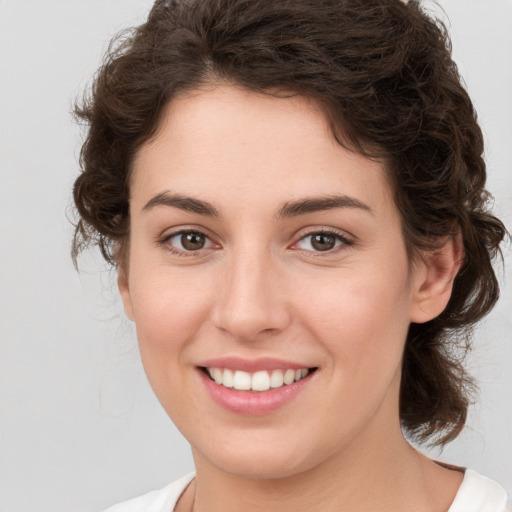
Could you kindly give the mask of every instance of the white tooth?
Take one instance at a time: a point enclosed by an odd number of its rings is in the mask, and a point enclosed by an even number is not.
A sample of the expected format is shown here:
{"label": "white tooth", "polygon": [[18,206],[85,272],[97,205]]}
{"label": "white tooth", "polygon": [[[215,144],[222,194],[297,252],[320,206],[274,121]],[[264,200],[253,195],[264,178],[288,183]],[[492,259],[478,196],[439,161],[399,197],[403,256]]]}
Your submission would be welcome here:
{"label": "white tooth", "polygon": [[306,376],[308,373],[308,369],[304,368],[305,369],[301,369],[301,376],[302,378]]}
{"label": "white tooth", "polygon": [[225,387],[232,388],[233,386],[233,380],[234,374],[233,376],[233,371],[228,369],[225,369],[223,373],[223,384]]}
{"label": "white tooth", "polygon": [[270,387],[270,378],[267,371],[257,371],[252,376],[252,384],[251,388],[255,391],[267,391]]}
{"label": "white tooth", "polygon": [[207,370],[211,378],[214,379],[214,373],[213,368],[207,368]]}
{"label": "white tooth", "polygon": [[251,390],[251,376],[249,373],[242,371],[235,371],[233,381],[233,387],[238,390]]}
{"label": "white tooth", "polygon": [[284,380],[283,371],[278,369],[274,370],[273,369],[270,379],[270,386],[271,388],[275,388],[283,386]]}
{"label": "white tooth", "polygon": [[287,386],[288,385],[294,382],[295,378],[295,371],[290,369],[286,371],[284,375],[284,382]]}
{"label": "white tooth", "polygon": [[299,369],[298,368],[295,372],[295,381],[296,381],[300,380],[302,376],[301,374],[301,370]]}
{"label": "white tooth", "polygon": [[223,378],[222,380],[223,374],[223,373],[221,369],[217,368],[213,368],[212,372],[213,374],[212,376],[217,384],[222,384],[223,382]]}

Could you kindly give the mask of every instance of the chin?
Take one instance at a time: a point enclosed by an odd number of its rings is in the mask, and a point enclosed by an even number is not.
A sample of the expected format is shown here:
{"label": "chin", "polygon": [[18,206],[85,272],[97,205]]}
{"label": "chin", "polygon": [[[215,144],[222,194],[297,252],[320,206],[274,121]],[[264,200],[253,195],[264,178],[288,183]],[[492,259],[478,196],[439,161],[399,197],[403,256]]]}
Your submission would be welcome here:
{"label": "chin", "polygon": [[215,445],[223,448],[212,450],[212,444],[203,451],[192,449],[196,462],[196,466],[200,467],[203,461],[224,473],[240,478],[256,480],[275,480],[282,479],[307,472],[315,467],[328,457],[332,450],[310,450],[309,454],[304,442],[299,444],[298,440],[281,439],[276,435],[272,442],[266,442],[263,434],[259,440],[246,440],[241,443],[226,440]]}
{"label": "chin", "polygon": [[235,477],[252,480],[275,480],[284,479],[306,471],[310,469],[305,461],[299,461],[282,458],[275,456],[251,458],[241,456],[228,458],[217,459],[211,463],[219,470]]}

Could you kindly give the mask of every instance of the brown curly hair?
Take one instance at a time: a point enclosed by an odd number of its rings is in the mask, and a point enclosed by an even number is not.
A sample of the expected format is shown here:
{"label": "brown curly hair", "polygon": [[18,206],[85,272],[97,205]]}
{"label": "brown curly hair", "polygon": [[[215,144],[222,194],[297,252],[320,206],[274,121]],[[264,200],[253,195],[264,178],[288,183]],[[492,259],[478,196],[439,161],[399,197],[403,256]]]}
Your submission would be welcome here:
{"label": "brown curly hair", "polygon": [[145,24],[115,37],[89,91],[74,111],[89,129],[80,155],[81,173],[74,184],[74,198],[78,215],[72,252],[74,260],[86,246],[97,244],[110,264],[120,263],[127,248],[131,164],[139,148],[155,134],[163,109],[178,93],[219,81],[228,81],[258,92],[273,94],[280,88],[313,98],[322,108],[339,143],[366,156],[384,161],[393,187],[410,260],[422,251],[435,249],[443,238],[461,233],[465,254],[463,266],[456,278],[450,302],[443,313],[429,323],[411,324],[404,353],[399,413],[404,431],[415,441],[442,445],[456,437],[464,426],[473,385],[464,368],[463,359],[472,325],[490,311],[500,292],[491,263],[507,230],[489,211],[482,136],[473,107],[452,59],[450,42],[444,24],[428,16],[416,1],[405,4],[399,0],[169,0],[156,2]]}

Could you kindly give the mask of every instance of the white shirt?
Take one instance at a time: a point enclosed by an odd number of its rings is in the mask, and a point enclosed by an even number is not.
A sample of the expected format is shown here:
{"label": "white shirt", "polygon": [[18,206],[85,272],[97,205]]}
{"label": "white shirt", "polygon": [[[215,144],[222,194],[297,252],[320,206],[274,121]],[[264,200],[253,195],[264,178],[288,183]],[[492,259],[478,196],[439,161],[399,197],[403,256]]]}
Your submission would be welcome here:
{"label": "white shirt", "polygon": [[[467,469],[458,492],[451,506],[447,512],[512,512],[512,503],[508,500],[507,493],[498,483],[472,470]],[[160,490],[150,492],[138,497],[110,507],[106,512],[172,512],[179,498],[187,486],[193,479],[195,475],[191,473],[177,480]]]}

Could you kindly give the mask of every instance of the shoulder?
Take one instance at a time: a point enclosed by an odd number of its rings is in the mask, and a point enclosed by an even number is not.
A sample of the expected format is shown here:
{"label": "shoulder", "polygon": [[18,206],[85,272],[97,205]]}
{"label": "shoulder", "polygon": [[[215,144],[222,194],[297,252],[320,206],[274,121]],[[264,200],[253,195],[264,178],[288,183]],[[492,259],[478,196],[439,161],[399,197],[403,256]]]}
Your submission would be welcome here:
{"label": "shoulder", "polygon": [[466,469],[463,481],[453,503],[448,512],[512,512],[512,505],[505,491],[502,486],[493,480],[482,475],[470,469]]}
{"label": "shoulder", "polygon": [[109,508],[105,512],[139,512],[142,510],[145,512],[169,512],[173,510],[176,503],[187,486],[193,479],[195,474],[191,473],[173,482],[162,489],[153,491],[121,503],[119,503]]}

